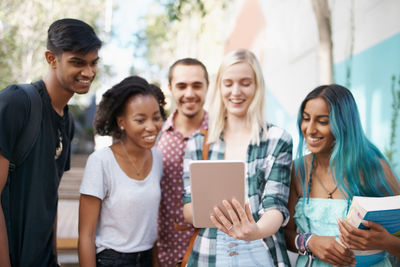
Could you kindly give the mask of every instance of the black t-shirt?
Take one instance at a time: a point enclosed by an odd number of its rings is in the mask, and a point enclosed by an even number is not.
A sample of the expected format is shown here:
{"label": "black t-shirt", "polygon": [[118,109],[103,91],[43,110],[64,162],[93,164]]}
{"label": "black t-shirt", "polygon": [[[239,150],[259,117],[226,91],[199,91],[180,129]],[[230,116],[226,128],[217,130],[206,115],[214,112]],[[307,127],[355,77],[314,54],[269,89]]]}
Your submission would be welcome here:
{"label": "black t-shirt", "polygon": [[[69,125],[68,107],[64,107],[64,116],[59,116],[52,107],[44,82],[39,81],[33,84],[38,89],[42,102],[42,117],[39,135],[36,142],[23,163],[12,173],[2,194],[2,206],[6,221],[9,243],[10,254],[12,266],[56,266],[57,261],[53,252],[53,240],[54,236],[53,225],[56,217],[58,200],[58,189],[61,177],[64,171],[69,169],[70,157],[70,145],[73,135],[73,129]],[[25,92],[17,86],[12,85],[0,92],[0,151],[9,161],[16,146],[22,131],[30,131],[24,128],[29,118],[29,99]],[[55,160],[56,150],[62,137],[62,145],[63,149],[60,156]],[[9,201],[4,201],[5,190],[8,190]]]}

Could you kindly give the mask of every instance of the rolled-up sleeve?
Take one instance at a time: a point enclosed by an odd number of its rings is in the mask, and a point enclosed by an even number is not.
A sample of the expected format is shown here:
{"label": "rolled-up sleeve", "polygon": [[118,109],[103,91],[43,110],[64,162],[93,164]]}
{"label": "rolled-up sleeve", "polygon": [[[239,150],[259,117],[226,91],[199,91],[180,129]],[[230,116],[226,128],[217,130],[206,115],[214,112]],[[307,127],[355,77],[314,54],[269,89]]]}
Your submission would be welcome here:
{"label": "rolled-up sleeve", "polygon": [[190,174],[189,165],[192,160],[201,160],[202,158],[202,154],[201,156],[204,137],[202,133],[197,133],[189,139],[186,146],[185,153],[183,161],[183,174],[182,178],[183,188],[183,199],[182,197],[183,204],[190,203],[191,201],[191,193]]}
{"label": "rolled-up sleeve", "polygon": [[289,194],[290,182],[291,177],[290,175],[291,171],[292,153],[292,138],[286,131],[282,131],[280,136],[276,141],[276,145],[273,153],[267,156],[266,161],[267,166],[270,165],[270,170],[265,172],[265,178],[266,184],[262,196],[262,205],[263,209],[262,213],[271,209],[275,209],[280,210],[284,218],[283,226],[285,226],[289,220],[289,212],[287,207]]}

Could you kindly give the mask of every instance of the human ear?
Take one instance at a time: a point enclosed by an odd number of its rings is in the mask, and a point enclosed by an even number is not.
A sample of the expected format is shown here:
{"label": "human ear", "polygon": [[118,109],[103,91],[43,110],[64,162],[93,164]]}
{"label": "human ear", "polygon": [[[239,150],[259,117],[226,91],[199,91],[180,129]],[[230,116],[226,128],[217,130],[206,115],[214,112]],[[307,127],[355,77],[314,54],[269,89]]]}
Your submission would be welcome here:
{"label": "human ear", "polygon": [[120,116],[115,119],[117,119],[117,123],[118,127],[122,132],[125,128],[124,123],[124,120],[122,116]]}
{"label": "human ear", "polygon": [[45,56],[46,60],[51,68],[56,68],[57,64],[57,58],[56,54],[55,54],[52,52],[48,50],[45,52]]}

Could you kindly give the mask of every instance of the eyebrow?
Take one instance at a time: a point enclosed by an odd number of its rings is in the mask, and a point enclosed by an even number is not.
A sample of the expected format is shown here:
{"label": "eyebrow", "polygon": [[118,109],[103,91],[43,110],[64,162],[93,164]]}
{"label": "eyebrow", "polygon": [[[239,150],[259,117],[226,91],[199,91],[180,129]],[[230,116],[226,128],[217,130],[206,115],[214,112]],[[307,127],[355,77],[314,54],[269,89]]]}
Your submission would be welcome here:
{"label": "eyebrow", "polygon": [[201,85],[204,83],[199,81],[195,81],[191,83],[197,85]]}
{"label": "eyebrow", "polygon": [[71,60],[77,60],[86,61],[84,59],[79,57],[74,56],[68,59]]}
{"label": "eyebrow", "polygon": [[[85,61],[86,63],[86,60],[85,59],[78,57],[74,56],[68,59],[70,60],[74,60]],[[98,57],[91,62],[96,61],[97,61],[101,58],[99,57]]]}
{"label": "eyebrow", "polygon": [[186,85],[191,84],[200,85],[204,84],[203,82],[199,81],[196,81],[192,82],[178,82],[174,84],[177,85]]}
{"label": "eyebrow", "polygon": [[178,82],[174,84],[176,85],[174,86],[183,85],[187,85],[187,83],[185,82]]}
{"label": "eyebrow", "polygon": [[[317,118],[326,118],[324,117],[329,118],[329,114],[327,115],[317,115]],[[309,115],[311,114],[306,113],[308,112],[303,111],[303,115],[311,116]]]}
{"label": "eyebrow", "polygon": [[[138,116],[144,116],[145,118],[146,114],[142,113],[136,113],[138,114],[134,114],[133,117]],[[160,110],[156,111],[152,114],[154,115],[158,113],[162,113],[159,111]]]}

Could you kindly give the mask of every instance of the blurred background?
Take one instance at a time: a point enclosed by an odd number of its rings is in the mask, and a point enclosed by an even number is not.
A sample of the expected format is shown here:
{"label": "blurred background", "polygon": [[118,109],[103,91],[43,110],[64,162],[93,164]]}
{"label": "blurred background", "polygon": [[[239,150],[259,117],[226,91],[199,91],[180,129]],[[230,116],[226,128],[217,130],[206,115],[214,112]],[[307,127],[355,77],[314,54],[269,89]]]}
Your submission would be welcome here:
{"label": "blurred background", "polygon": [[[150,82],[159,84],[169,99],[168,106],[171,112],[174,106],[170,99],[167,83],[167,69],[175,60],[185,57],[194,57],[200,59],[208,69],[212,86],[221,59],[226,53],[239,48],[245,48],[254,52],[262,65],[267,87],[265,113],[268,120],[288,130],[293,135],[295,151],[297,143],[296,115],[301,101],[309,91],[319,85],[335,82],[349,88],[356,98],[365,132],[370,139],[385,153],[399,176],[400,170],[400,21],[400,1],[396,0],[179,0],[33,0],[25,1],[1,0],[0,8],[0,89],[12,83],[30,82],[39,79],[47,73],[47,66],[44,57],[47,29],[54,20],[65,17],[79,18],[91,24],[104,42],[104,46],[100,52],[101,62],[96,80],[88,94],[75,97],[69,102],[76,121],[77,131],[73,146],[75,164],[69,175],[74,184],[64,184],[64,198],[69,207],[61,209],[71,211],[76,216],[79,182],[87,155],[97,147],[105,146],[111,141],[93,137],[92,123],[96,106],[104,92],[127,76],[134,74],[142,76]],[[73,232],[66,239],[77,233],[75,224]],[[76,218],[71,219],[76,224]]]}

